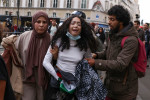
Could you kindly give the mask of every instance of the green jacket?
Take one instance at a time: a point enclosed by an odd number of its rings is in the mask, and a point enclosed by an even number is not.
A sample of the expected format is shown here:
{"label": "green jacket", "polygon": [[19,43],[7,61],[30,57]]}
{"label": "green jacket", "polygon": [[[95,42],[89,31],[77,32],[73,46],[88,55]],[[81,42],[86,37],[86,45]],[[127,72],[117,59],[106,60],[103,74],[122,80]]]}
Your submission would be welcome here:
{"label": "green jacket", "polygon": [[[95,59],[95,68],[104,71],[106,71],[106,75],[105,84],[108,90],[108,97],[110,97],[116,100],[128,100],[132,99],[136,97],[138,92],[138,78],[132,63],[136,61],[137,61],[138,51],[138,39],[137,41],[138,34],[134,27],[132,23],[131,23],[126,27],[119,33],[114,33],[110,35],[110,39],[108,43],[108,46],[105,51],[97,53],[98,57],[97,58],[99,59]],[[121,45],[121,42],[124,36],[129,36],[126,40],[122,49]],[[126,73],[127,75],[127,79],[125,79]],[[126,84],[123,84],[124,83]]]}

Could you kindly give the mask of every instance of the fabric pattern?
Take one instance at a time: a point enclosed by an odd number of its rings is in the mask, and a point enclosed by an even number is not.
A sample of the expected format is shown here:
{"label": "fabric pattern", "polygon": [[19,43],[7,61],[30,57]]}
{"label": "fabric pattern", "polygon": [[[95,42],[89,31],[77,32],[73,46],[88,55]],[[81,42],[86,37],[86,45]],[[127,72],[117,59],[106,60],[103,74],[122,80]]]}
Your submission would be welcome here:
{"label": "fabric pattern", "polygon": [[77,80],[76,81],[76,87],[77,85],[76,91],[76,95],[78,99],[79,100],[104,100],[107,94],[107,91],[102,82],[98,76],[98,75],[88,63],[86,60],[81,60],[83,61],[79,62],[78,66],[76,68],[75,76]]}

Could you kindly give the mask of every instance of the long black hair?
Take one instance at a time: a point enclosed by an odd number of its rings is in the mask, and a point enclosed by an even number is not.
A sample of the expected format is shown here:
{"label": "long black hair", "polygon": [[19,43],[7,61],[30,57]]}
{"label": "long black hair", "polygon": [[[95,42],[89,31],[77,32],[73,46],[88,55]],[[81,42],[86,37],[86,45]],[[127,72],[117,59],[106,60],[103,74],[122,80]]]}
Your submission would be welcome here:
{"label": "long black hair", "polygon": [[70,41],[68,37],[67,38],[66,34],[69,28],[69,26],[73,18],[78,17],[80,19],[81,23],[81,31],[80,36],[82,37],[78,40],[77,41],[77,45],[75,45],[79,47],[81,51],[83,50],[87,51],[87,50],[89,47],[92,52],[95,52],[97,48],[96,43],[96,41],[93,35],[94,30],[93,30],[87,22],[82,18],[77,15],[73,15],[70,17],[65,21],[64,22],[58,29],[53,37],[51,45],[52,47],[53,48],[57,40],[60,38],[61,40],[59,48],[62,47],[61,51],[63,51],[65,49],[69,49],[70,47]]}

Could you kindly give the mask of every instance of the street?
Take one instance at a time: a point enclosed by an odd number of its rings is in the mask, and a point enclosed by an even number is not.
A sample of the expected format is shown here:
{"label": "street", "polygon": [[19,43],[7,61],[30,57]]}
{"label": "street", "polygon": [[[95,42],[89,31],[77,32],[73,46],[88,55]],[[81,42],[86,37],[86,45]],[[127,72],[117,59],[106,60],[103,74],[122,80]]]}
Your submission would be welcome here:
{"label": "street", "polygon": [[[139,93],[137,94],[139,94],[137,98],[137,100],[150,100],[150,68],[147,68],[145,77],[141,78],[139,78]],[[150,64],[150,59],[148,62],[149,66]]]}
{"label": "street", "polygon": [[[139,78],[139,92],[136,100],[150,100],[150,67],[148,68],[147,68],[145,77],[141,78]],[[3,49],[1,45],[0,48],[0,55],[3,51]],[[149,66],[150,64],[150,59],[148,62]]]}

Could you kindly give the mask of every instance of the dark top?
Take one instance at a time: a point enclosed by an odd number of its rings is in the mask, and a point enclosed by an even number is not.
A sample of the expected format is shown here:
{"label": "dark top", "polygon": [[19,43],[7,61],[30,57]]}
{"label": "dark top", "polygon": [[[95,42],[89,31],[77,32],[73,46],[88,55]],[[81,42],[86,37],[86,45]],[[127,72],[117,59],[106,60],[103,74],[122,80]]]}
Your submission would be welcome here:
{"label": "dark top", "polygon": [[147,29],[144,34],[145,34],[145,45],[149,45],[150,33]]}
{"label": "dark top", "polygon": [[137,30],[139,34],[139,37],[141,41],[145,41],[145,37],[144,32],[142,29],[138,29],[140,30]]}
{"label": "dark top", "polygon": [[6,85],[4,97],[4,100],[16,100],[12,89],[8,75],[6,68],[6,66],[2,57],[0,55],[0,80],[5,80],[6,81]]}

